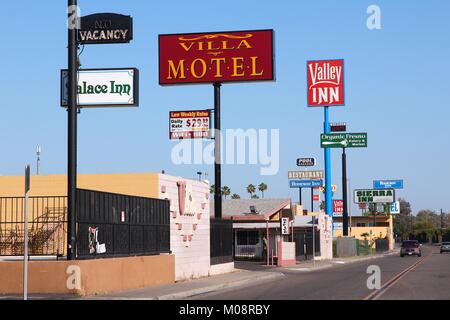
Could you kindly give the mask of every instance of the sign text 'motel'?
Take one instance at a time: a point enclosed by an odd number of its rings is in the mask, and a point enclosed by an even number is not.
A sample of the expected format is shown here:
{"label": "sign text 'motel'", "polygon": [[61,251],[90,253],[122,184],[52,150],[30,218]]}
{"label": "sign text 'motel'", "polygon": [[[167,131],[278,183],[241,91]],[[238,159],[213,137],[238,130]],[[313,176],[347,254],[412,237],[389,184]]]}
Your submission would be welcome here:
{"label": "sign text 'motel'", "polygon": [[[77,88],[78,104],[79,107],[102,107],[139,106],[139,73],[137,69],[133,68],[126,68],[124,69],[83,69],[78,71],[78,84]],[[61,70],[61,107],[68,107],[68,74],[67,70]]]}
{"label": "sign text 'motel'", "polygon": [[344,97],[344,60],[321,60],[319,61],[307,61],[307,68],[308,97],[307,101],[309,107],[326,106],[339,106],[345,104]]}
{"label": "sign text 'motel'", "polygon": [[367,147],[367,133],[334,133],[330,134],[321,134],[320,139],[321,144],[321,148],[359,148],[363,147],[363,148]]}
{"label": "sign text 'motel'", "polygon": [[259,30],[253,31],[219,32],[184,34],[159,35],[159,85],[165,85],[195,83],[205,83],[245,81],[275,80],[274,69],[273,30]]}
{"label": "sign text 'motel'", "polygon": [[376,190],[372,189],[365,189],[361,190],[354,190],[354,199],[355,203],[391,203],[395,202],[395,190],[393,189]]}
{"label": "sign text 'motel'", "polygon": [[80,28],[78,31],[78,44],[98,44],[121,43],[129,43],[133,38],[133,21],[131,16],[129,16],[111,13],[99,13],[81,17],[80,22]]}

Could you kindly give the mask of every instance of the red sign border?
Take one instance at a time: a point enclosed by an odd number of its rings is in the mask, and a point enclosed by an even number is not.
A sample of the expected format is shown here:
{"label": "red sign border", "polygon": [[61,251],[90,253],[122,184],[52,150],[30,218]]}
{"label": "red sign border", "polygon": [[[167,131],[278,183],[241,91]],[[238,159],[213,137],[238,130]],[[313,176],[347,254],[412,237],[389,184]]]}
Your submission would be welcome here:
{"label": "red sign border", "polygon": [[[345,67],[345,59],[343,58],[339,58],[337,59],[331,59],[311,60],[307,60],[306,63],[306,88],[307,86],[306,95],[306,103],[308,108],[332,107],[346,106],[345,105],[346,100],[345,79],[345,72],[346,74]],[[309,94],[308,85],[308,64],[312,62],[334,61],[338,61],[338,60],[342,61],[343,70],[342,81],[344,95],[343,99],[344,103],[342,104],[331,104],[309,105],[308,102],[308,92]]]}
{"label": "red sign border", "polygon": [[209,124],[208,137],[192,137],[187,139],[212,139],[211,131],[212,131],[211,123],[212,111],[211,109],[203,109],[201,110],[197,109],[195,110],[183,110],[169,111],[169,139],[170,141],[175,140],[184,140],[184,138],[172,138],[171,135],[172,134],[170,131],[170,124],[171,116],[170,116],[172,112],[203,112],[207,111],[209,114]]}
{"label": "red sign border", "polygon": [[[267,82],[276,81],[275,55],[275,33],[274,29],[261,29],[259,30],[248,30],[226,31],[204,32],[178,33],[166,34],[159,34],[158,37],[158,82],[160,86],[166,86],[189,85],[201,85],[208,84],[221,83],[258,82]],[[201,34],[213,34],[230,33],[259,32],[263,31],[270,31],[272,38],[271,44],[272,68],[272,76],[270,79],[256,80],[229,80],[213,82],[208,81],[202,82],[192,82],[174,83],[168,84],[166,83],[162,84],[160,74],[161,76],[160,51],[160,38],[163,36],[183,36]]]}

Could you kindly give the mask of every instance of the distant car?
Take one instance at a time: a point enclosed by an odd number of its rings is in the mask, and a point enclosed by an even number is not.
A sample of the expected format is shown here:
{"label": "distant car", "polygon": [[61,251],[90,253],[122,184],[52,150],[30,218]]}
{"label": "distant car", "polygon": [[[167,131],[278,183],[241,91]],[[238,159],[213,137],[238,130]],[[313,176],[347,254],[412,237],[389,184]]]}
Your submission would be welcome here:
{"label": "distant car", "polygon": [[445,252],[450,252],[450,242],[444,242],[441,244],[440,251],[441,254]]}
{"label": "distant car", "polygon": [[[422,254],[421,247],[420,243],[416,240],[406,240],[408,241],[403,241],[401,246],[400,253],[400,257],[404,257],[406,255],[413,256],[411,255],[416,255],[420,258]],[[450,252],[450,247],[449,250]]]}

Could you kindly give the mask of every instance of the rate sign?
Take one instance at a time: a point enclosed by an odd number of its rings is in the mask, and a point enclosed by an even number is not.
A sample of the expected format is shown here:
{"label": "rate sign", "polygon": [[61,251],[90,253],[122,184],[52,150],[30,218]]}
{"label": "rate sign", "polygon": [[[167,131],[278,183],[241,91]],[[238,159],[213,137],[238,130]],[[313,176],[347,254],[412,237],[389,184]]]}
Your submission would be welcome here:
{"label": "rate sign", "polygon": [[210,138],[210,110],[200,110],[198,111],[173,111],[169,113],[170,120],[169,121],[169,139],[185,139],[206,138]]}

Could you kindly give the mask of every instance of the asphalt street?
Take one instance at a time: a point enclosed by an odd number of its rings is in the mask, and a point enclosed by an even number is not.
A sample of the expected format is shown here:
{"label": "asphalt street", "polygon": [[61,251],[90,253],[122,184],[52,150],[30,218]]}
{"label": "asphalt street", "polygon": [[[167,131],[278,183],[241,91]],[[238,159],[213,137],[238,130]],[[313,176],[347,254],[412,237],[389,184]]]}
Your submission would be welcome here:
{"label": "asphalt street", "polygon": [[[450,254],[439,254],[439,247],[424,246],[422,258],[413,256],[401,258],[397,255],[389,256],[377,259],[335,266],[331,268],[309,272],[301,272],[294,270],[283,270],[285,276],[276,280],[246,287],[197,296],[193,299],[200,300],[290,300],[304,299],[313,300],[319,299],[332,300],[346,299],[351,300],[404,299],[450,299]],[[368,266],[377,265],[381,272],[381,289],[368,290],[367,281],[371,274],[367,273]]]}

